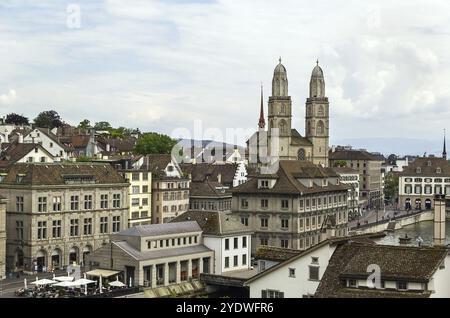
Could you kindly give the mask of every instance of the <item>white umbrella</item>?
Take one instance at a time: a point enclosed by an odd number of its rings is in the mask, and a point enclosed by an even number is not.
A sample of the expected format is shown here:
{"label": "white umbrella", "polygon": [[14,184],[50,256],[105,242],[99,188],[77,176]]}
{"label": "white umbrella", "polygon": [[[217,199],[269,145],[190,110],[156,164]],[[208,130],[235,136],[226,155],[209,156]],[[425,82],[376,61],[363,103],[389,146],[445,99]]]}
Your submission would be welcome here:
{"label": "white umbrella", "polygon": [[102,293],[102,275],[100,275],[99,280],[99,285],[100,293]]}
{"label": "white umbrella", "polygon": [[76,282],[66,281],[64,281],[57,283],[52,286],[61,287],[73,287],[78,286],[78,285],[74,283]]}
{"label": "white umbrella", "polygon": [[61,276],[57,277],[54,277],[54,280],[61,282],[72,282],[74,279],[74,277],[68,276]]}
{"label": "white umbrella", "polygon": [[83,278],[81,279],[79,279],[73,282],[74,283],[78,286],[81,285],[86,285],[91,283],[95,283],[95,281]]}
{"label": "white umbrella", "polygon": [[110,282],[109,285],[113,287],[126,287],[126,284],[123,283],[117,280],[117,281]]}
{"label": "white umbrella", "polygon": [[31,284],[38,285],[48,285],[57,283],[57,281],[55,281],[47,279],[40,279],[42,280],[37,280],[33,282],[31,282]]}

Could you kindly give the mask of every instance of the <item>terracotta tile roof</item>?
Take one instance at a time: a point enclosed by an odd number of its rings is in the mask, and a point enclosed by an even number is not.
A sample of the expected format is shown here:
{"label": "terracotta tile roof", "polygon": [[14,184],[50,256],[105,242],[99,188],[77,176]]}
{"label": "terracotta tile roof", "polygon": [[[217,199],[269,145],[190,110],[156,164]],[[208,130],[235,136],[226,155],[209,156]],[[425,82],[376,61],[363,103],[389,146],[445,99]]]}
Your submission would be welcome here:
{"label": "terracotta tile roof", "polygon": [[448,254],[448,249],[441,247],[406,247],[402,246],[372,245],[361,243],[352,243],[338,246],[330,259],[329,263],[316,292],[315,296],[320,298],[341,297],[428,297],[430,292],[403,292],[395,290],[387,290],[354,289],[345,287],[343,280],[350,278],[366,279],[368,276],[367,269],[369,265],[376,264],[381,267],[381,280],[421,282],[428,282]]}
{"label": "terracotta tile roof", "polygon": [[[69,151],[73,150],[70,146],[63,144],[60,139],[47,128],[35,128],[38,130],[42,133],[44,134],[54,142],[64,149],[65,151]],[[30,133],[33,131],[31,130],[29,133]]]}
{"label": "terracotta tile roof", "polygon": [[70,136],[70,144],[75,148],[85,148],[88,146],[91,136],[89,135],[72,135],[74,136]]}
{"label": "terracotta tile roof", "polygon": [[[99,136],[97,140],[103,147],[106,151],[106,145],[108,144],[114,149],[115,149],[120,152],[132,152],[137,142],[137,139],[133,137],[127,137],[122,139],[120,138],[108,138]],[[113,151],[115,150],[110,150]]]}
{"label": "terracotta tile roof", "polygon": [[145,237],[152,237],[156,236],[176,234],[196,232],[200,232],[202,231],[197,222],[193,221],[186,221],[188,222],[168,223],[159,224],[141,225],[132,227],[115,234],[115,236],[122,236]]}
{"label": "terracotta tile roof", "polygon": [[252,233],[251,229],[240,222],[239,218],[233,215],[220,211],[187,211],[174,219],[170,222],[175,222],[196,221],[202,229],[204,235],[211,235],[216,236],[248,233]]}
{"label": "terracotta tile roof", "polygon": [[304,146],[313,146],[312,142],[310,140],[305,137],[301,136],[299,132],[295,129],[291,129],[291,145]]}
{"label": "terracotta tile roof", "polygon": [[155,154],[151,155],[147,155],[143,157],[143,163],[140,168],[142,170],[147,170],[152,172],[153,176],[158,177],[164,177],[165,175],[165,170],[168,165],[172,162],[172,159],[171,154]]}
{"label": "terracotta tile roof", "polygon": [[[105,184],[126,183],[125,179],[109,164],[85,163],[60,163],[38,164],[19,163],[13,165],[7,170],[7,174],[0,185],[64,185],[75,178],[90,180],[96,184]],[[18,184],[16,176],[22,176],[22,179]]]}

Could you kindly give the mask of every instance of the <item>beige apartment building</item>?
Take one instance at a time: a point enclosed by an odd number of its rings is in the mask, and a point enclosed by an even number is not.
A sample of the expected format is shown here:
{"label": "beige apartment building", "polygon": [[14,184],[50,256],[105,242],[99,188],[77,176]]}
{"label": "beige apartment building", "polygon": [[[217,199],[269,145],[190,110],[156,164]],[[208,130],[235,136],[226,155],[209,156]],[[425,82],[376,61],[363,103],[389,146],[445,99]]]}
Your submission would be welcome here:
{"label": "beige apartment building", "polygon": [[347,148],[337,148],[330,151],[329,157],[330,163],[330,167],[342,166],[353,169],[359,172],[359,182],[360,202],[363,207],[375,208],[383,206],[384,199],[384,177],[381,171],[381,167],[384,162],[384,160],[378,156],[363,150],[355,150]]}
{"label": "beige apartment building", "polygon": [[83,264],[86,255],[109,242],[110,235],[126,228],[128,223],[128,182],[108,164],[78,163],[56,163],[54,164],[15,164],[7,170],[0,171],[0,195],[8,199],[6,210],[7,218],[7,270],[12,271],[39,271],[61,268],[73,263]]}
{"label": "beige apartment building", "polygon": [[152,223],[155,224],[167,223],[176,217],[186,212],[189,208],[189,195],[190,179],[184,175],[180,167],[174,159],[169,155],[147,155],[145,164],[152,173]]}
{"label": "beige apartment building", "polygon": [[129,213],[128,217],[129,221],[128,225],[130,227],[138,225],[144,225],[151,224],[152,216],[152,172],[145,170],[124,170],[122,173],[130,184],[128,191],[129,197]]}
{"label": "beige apartment building", "polygon": [[0,196],[0,280],[4,279],[6,274],[6,200],[4,197]]}
{"label": "beige apartment building", "polygon": [[254,254],[259,246],[271,246],[304,250],[321,242],[321,234],[324,229],[324,224],[332,224],[336,236],[347,236],[348,210],[348,185],[342,184],[339,180],[339,176],[333,169],[315,165],[308,161],[280,161],[278,171],[274,174],[267,175],[259,174],[247,182],[231,190],[233,194],[232,203],[232,213],[240,218],[242,223],[247,226],[255,233],[252,239],[252,250]]}

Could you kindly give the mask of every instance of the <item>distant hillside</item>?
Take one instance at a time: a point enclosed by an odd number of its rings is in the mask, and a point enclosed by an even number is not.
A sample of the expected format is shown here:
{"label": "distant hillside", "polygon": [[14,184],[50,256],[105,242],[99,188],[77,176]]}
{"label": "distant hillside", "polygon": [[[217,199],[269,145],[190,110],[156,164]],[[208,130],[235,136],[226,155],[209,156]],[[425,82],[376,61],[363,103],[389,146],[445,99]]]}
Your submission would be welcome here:
{"label": "distant hillside", "polygon": [[422,156],[426,151],[427,155],[432,154],[439,156],[442,154],[443,141],[435,140],[426,140],[407,138],[345,138],[333,140],[332,145],[350,145],[356,148],[366,149],[372,152],[379,152],[387,156],[390,154],[396,154],[401,156],[408,155],[415,155]]}

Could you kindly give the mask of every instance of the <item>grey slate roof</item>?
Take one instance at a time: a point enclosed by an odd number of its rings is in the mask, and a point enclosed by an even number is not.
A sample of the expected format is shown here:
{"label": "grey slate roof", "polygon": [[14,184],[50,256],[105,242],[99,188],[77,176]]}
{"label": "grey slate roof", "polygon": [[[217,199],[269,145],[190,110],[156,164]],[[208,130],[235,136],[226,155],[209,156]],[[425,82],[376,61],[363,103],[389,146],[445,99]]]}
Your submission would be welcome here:
{"label": "grey slate roof", "polygon": [[176,234],[196,232],[200,232],[202,231],[200,227],[196,221],[188,221],[186,222],[169,223],[159,224],[141,225],[132,227],[122,231],[116,234],[118,236],[126,236],[147,237],[167,235]]}
{"label": "grey slate roof", "polygon": [[372,154],[366,151],[360,150],[337,150],[334,152],[330,151],[329,154],[329,159],[332,160],[357,160],[378,161],[385,161],[378,155]]}
{"label": "grey slate roof", "polygon": [[405,292],[394,290],[373,290],[361,288],[348,288],[342,283],[342,279],[351,278],[365,279],[368,277],[367,268],[370,264],[377,264],[381,270],[381,280],[400,281],[428,282],[431,277],[448,254],[448,249],[441,247],[407,247],[401,246],[373,245],[355,242],[338,246],[330,259],[329,264],[324,274],[316,292],[315,297],[323,298],[376,297],[429,297],[430,292]]}
{"label": "grey slate roof", "polygon": [[[346,191],[350,188],[349,186],[341,183],[336,185],[328,184],[328,186],[319,186],[315,185],[309,188],[300,183],[297,179],[323,178],[334,177],[338,178],[338,174],[331,168],[324,168],[307,161],[292,161],[286,160],[279,162],[279,168],[275,175],[259,175],[231,190],[232,193],[240,193],[244,194],[253,193],[270,194],[275,193],[279,194],[320,193]],[[271,189],[258,189],[258,178],[276,178],[277,180],[274,187]]]}
{"label": "grey slate roof", "polygon": [[188,211],[175,218],[170,222],[184,222],[189,220],[193,220],[197,222],[203,231],[203,235],[215,235],[213,236],[225,235],[250,233],[254,232],[250,228],[242,224],[239,219],[235,216],[226,213],[221,211]]}
{"label": "grey slate roof", "polygon": [[[450,177],[450,163],[446,160],[442,158],[432,158],[428,157],[424,158],[418,158],[408,166],[404,168],[403,172],[399,173],[399,175],[404,176],[411,176],[424,177],[428,176],[441,177]],[[441,168],[441,173],[437,173],[437,168]],[[416,171],[419,166],[420,168],[420,172]]]}
{"label": "grey slate roof", "polygon": [[168,258],[168,257],[185,255],[199,253],[208,252],[213,251],[203,245],[199,245],[182,247],[178,248],[172,248],[160,250],[152,250],[141,252],[136,249],[125,241],[116,241],[112,243],[135,259],[141,261],[156,259]]}

